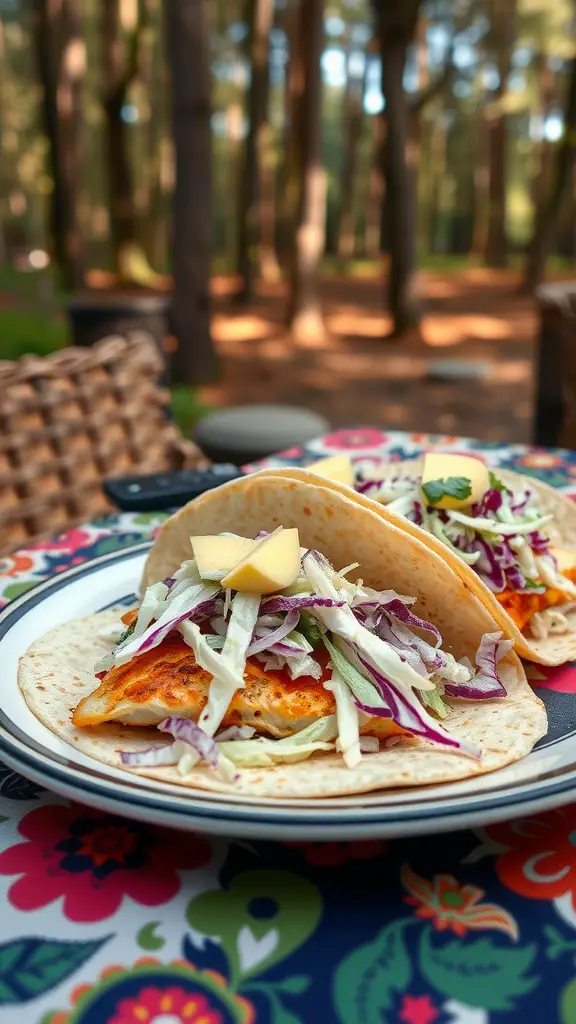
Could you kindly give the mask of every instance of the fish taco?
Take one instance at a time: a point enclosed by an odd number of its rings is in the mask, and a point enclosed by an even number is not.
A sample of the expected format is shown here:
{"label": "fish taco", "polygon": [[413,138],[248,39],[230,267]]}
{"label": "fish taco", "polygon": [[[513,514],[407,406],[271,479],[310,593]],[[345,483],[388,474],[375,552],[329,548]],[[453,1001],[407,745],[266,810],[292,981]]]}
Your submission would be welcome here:
{"label": "fish taco", "polygon": [[356,500],[417,537],[425,538],[430,549],[441,555],[485,604],[506,636],[515,640],[515,650],[520,656],[543,665],[557,665],[576,658],[576,503],[541,481],[504,469],[491,470],[474,456],[432,452],[422,458],[371,466],[368,474],[355,476],[342,458],[328,459],[306,469],[290,468],[281,471],[291,478],[321,482],[325,464],[337,463],[338,479],[323,479],[321,483],[351,497],[354,486]]}
{"label": "fish taco", "polygon": [[253,797],[325,797],[460,779],[494,770],[526,755],[547,729],[545,709],[527,683],[521,663],[485,607],[446,562],[420,540],[333,489],[269,474],[259,474],[201,496],[169,519],[150,551],[140,607],[108,610],[57,628],[33,645],[21,661],[19,679],[24,698],[38,718],[76,748],[104,762],[162,782]]}

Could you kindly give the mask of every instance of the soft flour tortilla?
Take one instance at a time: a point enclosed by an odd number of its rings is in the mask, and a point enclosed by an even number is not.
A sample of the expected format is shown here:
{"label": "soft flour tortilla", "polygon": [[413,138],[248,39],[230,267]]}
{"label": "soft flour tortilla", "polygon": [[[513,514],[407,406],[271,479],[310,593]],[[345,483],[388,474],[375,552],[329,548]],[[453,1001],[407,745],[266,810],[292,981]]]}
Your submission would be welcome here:
{"label": "soft flour tortilla", "polygon": [[[453,781],[490,772],[522,758],[547,731],[545,708],[528,686],[519,660],[512,653],[498,666],[508,697],[480,702],[454,701],[443,724],[451,732],[483,746],[481,763],[458,753],[448,753],[423,741],[406,739],[374,755],[364,755],[359,767],[348,769],[339,755],[316,755],[300,763],[255,769],[242,769],[237,783],[227,783],[208,767],[199,767],[183,778],[174,766],[129,771],[134,774],[190,788],[257,797],[302,798],[341,796],[375,790]],[[71,724],[71,713],[79,701],[96,687],[91,665],[109,649],[111,643],[97,634],[117,622],[122,610],[108,610],[53,630],[33,644],[20,663],[19,683],[24,696],[34,715],[65,742],[106,764],[122,769],[119,750],[141,750],[170,741],[155,730],[107,724],[94,729],[78,729]],[[481,629],[491,628],[488,616],[471,598],[464,620]],[[461,641],[470,653],[471,647],[462,636]]]}
{"label": "soft flour tortilla", "polygon": [[[463,562],[435,537],[376,501],[344,485],[317,475],[304,468],[284,467],[259,471],[255,476],[281,475],[287,478],[310,483],[335,491],[355,501],[363,507],[373,511],[386,521],[399,527],[416,538],[426,543],[430,550],[441,556],[460,577],[470,590],[478,596],[508,638],[514,639],[516,652],[519,656],[538,664],[553,666],[576,660],[576,609],[567,613],[566,617],[572,629],[564,634],[554,634],[543,640],[526,637],[472,568]],[[537,495],[539,506],[543,514],[553,513],[554,518],[547,527],[554,545],[576,550],[576,503],[545,483],[525,475],[498,468],[497,475],[511,490],[529,486]],[[420,480],[422,461],[418,459],[383,464],[377,471],[378,478],[383,479],[402,474]],[[239,481],[235,481],[225,487],[233,487]]]}
{"label": "soft flour tortilla", "polygon": [[[458,657],[474,657],[482,633],[496,629],[492,616],[461,579],[425,543],[381,518],[375,511],[328,488],[268,474],[258,474],[207,493],[172,517],[156,540],[147,564],[147,581],[165,577],[190,555],[189,535],[233,531],[248,537],[280,525],[299,528],[302,545],[318,548],[340,567],[355,561],[361,562],[357,574],[370,586],[393,589],[417,598],[416,612],[436,624],[443,635],[443,647]],[[439,783],[483,774],[522,758],[548,729],[544,707],[529,687],[519,659],[512,651],[498,666],[507,692],[506,698],[475,702],[453,701],[444,724],[453,734],[479,744],[484,749],[481,761],[444,750],[419,739],[405,738],[376,754],[364,756],[358,768],[348,769],[339,755],[316,755],[301,763],[258,769],[242,769],[237,783],[226,783],[209,767],[199,767],[183,779],[173,767],[141,769],[135,773],[187,787],[261,797],[324,797],[353,794],[371,790]],[[138,750],[167,740],[156,731],[113,725],[81,730],[70,724],[71,711],[97,684],[91,666],[111,645],[98,633],[116,621],[120,612],[106,611],[52,631],[32,646],[20,665],[20,686],[30,708],[41,721],[70,744],[108,764],[121,767],[119,750]]]}

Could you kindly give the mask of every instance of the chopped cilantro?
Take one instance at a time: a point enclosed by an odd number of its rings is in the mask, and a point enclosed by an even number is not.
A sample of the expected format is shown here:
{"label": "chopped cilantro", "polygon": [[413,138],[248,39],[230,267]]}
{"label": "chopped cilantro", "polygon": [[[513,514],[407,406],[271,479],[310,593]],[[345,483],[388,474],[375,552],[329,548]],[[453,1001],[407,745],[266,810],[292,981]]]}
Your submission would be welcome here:
{"label": "chopped cilantro", "polygon": [[435,506],[445,497],[452,497],[460,500],[464,500],[471,496],[472,490],[470,479],[465,477],[449,477],[447,478],[430,481],[422,485],[422,489],[425,495],[429,505]]}
{"label": "chopped cilantro", "polygon": [[544,591],[546,588],[545,584],[541,581],[529,579],[525,580],[524,589],[532,589],[542,591]]}
{"label": "chopped cilantro", "polygon": [[133,632],[135,628],[136,622],[136,617],[134,620],[127,628],[122,634],[116,644],[119,645],[125,641]]}
{"label": "chopped cilantro", "polygon": [[492,471],[489,471],[489,480],[490,488],[497,490],[501,492],[506,492],[507,488]]}

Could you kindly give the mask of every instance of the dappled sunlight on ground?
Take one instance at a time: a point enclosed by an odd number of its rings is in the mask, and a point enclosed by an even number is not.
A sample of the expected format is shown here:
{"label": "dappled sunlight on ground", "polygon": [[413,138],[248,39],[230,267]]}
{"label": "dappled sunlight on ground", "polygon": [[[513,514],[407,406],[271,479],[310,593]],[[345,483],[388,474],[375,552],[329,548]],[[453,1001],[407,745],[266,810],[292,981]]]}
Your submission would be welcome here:
{"label": "dappled sunlight on ground", "polygon": [[[223,381],[202,391],[202,399],[212,404],[227,404],[278,401],[308,406],[325,415],[335,425],[374,423],[389,428],[469,434],[489,440],[525,440],[530,437],[532,362],[536,315],[532,299],[519,293],[516,274],[472,267],[463,271],[423,273],[421,283],[427,311],[422,337],[400,342],[384,340],[392,325],[384,310],[381,281],[371,275],[350,278],[330,277],[321,287],[327,334],[295,343],[284,328],[285,296],[281,285],[264,287],[257,303],[245,308],[231,301],[238,282],[221,276],[213,286],[215,311],[213,329],[223,368]],[[429,370],[438,360],[469,361],[479,365],[479,379],[465,381],[430,378]]]}

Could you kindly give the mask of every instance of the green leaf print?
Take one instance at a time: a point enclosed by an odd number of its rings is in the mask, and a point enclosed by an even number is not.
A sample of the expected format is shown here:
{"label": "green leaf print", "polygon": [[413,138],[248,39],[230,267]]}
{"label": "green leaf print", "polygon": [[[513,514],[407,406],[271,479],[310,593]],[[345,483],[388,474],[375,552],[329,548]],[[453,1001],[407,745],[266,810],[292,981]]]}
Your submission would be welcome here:
{"label": "green leaf print", "polygon": [[310,986],[312,979],[308,976],[291,976],[275,984],[276,991],[291,995],[300,995],[305,993]]}
{"label": "green leaf print", "polygon": [[152,921],[142,927],[137,934],[136,941],[141,948],[147,951],[156,951],[162,948],[165,944],[166,940],[160,936],[155,934],[155,930],[162,923],[158,921]]}
{"label": "green leaf print", "polygon": [[403,932],[406,927],[414,923],[413,918],[392,923],[381,930],[373,941],[359,947],[339,964],[334,978],[333,1000],[337,1015],[344,1024],[385,1024],[386,1020],[383,1011],[391,1009],[394,993],[404,991],[410,982],[412,971],[410,960],[405,945]]}
{"label": "green leaf print", "polygon": [[322,901],[318,889],[306,879],[290,872],[278,870],[250,870],[240,874],[231,881],[228,889],[204,893],[192,900],[187,909],[187,920],[192,928],[204,935],[217,937],[229,960],[231,986],[237,987],[241,979],[258,974],[284,959],[307,940],[319,923],[322,911]]}
{"label": "green leaf print", "polygon": [[532,991],[539,982],[539,978],[525,976],[533,963],[537,950],[535,945],[516,948],[497,947],[490,938],[483,938],[473,942],[453,941],[436,945],[430,940],[434,933],[428,927],[422,934],[420,942],[420,967],[423,974],[434,987],[443,994],[467,1005],[490,1010],[507,1010],[513,1008],[515,999]]}
{"label": "green leaf print", "polygon": [[260,992],[269,1000],[270,1014],[270,1024],[304,1024],[301,1018],[293,1013],[284,1006],[279,997],[279,992],[288,994],[289,990],[286,986],[289,981],[302,981],[306,982],[305,988],[292,989],[291,994],[300,994],[310,985],[311,978],[294,978],[281,982],[268,982],[248,983],[244,990],[249,993]]}
{"label": "green leaf print", "polygon": [[559,1021],[563,1024],[576,1024],[576,977],[565,986],[561,993],[559,1004]]}
{"label": "green leaf print", "polygon": [[74,972],[87,960],[97,952],[110,936],[99,940],[83,942],[69,942],[57,940],[46,940],[34,937],[27,937],[0,945],[0,1006],[4,1005],[28,1002],[54,987]]}
{"label": "green leaf print", "polygon": [[9,601],[14,599],[26,592],[36,585],[37,580],[29,580],[29,581],[10,584],[3,592],[2,596]]}
{"label": "green leaf print", "polygon": [[133,521],[134,525],[148,527],[151,529],[157,525],[161,525],[168,517],[168,513],[158,512],[151,512],[147,513],[143,513],[136,516]]}

